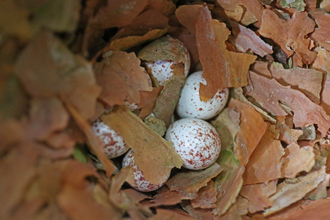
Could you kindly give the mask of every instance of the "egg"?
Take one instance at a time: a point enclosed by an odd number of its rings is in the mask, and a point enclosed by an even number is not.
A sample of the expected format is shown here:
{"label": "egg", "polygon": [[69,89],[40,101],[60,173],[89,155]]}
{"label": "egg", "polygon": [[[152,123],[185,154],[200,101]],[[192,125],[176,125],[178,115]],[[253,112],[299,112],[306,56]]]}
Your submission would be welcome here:
{"label": "egg", "polygon": [[184,46],[182,42],[177,39],[173,38],[169,36],[165,36],[151,43],[145,47],[139,52],[138,57],[143,60],[147,70],[152,77],[157,80],[159,85],[164,86],[169,79],[173,76],[173,72],[172,65],[174,64],[183,63],[184,67],[184,73],[186,78],[190,69],[191,61],[188,49]]}
{"label": "egg", "polygon": [[121,136],[107,125],[100,119],[97,119],[92,125],[93,130],[95,134],[99,137],[104,147],[104,151],[107,157],[110,158],[115,158],[120,156],[127,152],[129,148]]}
{"label": "egg", "polygon": [[215,116],[221,112],[224,108],[228,100],[229,92],[228,88],[226,88],[221,91],[220,90],[215,94],[213,98],[212,98],[206,102],[200,100],[199,91],[200,83],[206,84],[206,80],[202,77],[203,71],[199,71],[192,74],[187,78],[184,86],[181,92],[181,95],[178,102],[176,109],[177,114],[182,118],[197,118],[205,120],[209,119]]}
{"label": "egg", "polygon": [[219,136],[217,132],[213,126],[204,120],[192,118],[186,118],[176,121],[170,125],[167,131],[165,136],[166,140],[172,142],[173,145],[176,151],[181,157],[184,161],[183,167],[193,170],[198,170],[203,169],[208,167],[214,163],[218,157],[221,149],[221,141]]}
{"label": "egg", "polygon": [[123,159],[122,163],[122,167],[124,168],[128,166],[132,166],[134,170],[133,172],[134,178],[134,185],[132,185],[133,188],[139,191],[144,192],[148,192],[156,190],[163,186],[169,177],[169,174],[167,178],[162,184],[158,185],[153,184],[146,180],[141,170],[135,165],[134,160],[133,150],[130,150],[125,156]]}

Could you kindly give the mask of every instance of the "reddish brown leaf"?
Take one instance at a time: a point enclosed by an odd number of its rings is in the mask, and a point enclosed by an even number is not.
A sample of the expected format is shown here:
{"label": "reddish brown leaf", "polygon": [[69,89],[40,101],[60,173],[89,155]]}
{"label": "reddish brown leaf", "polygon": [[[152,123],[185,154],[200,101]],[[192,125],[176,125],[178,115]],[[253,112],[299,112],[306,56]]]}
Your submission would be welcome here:
{"label": "reddish brown leaf", "polygon": [[167,181],[166,184],[171,190],[172,191],[178,191],[182,197],[183,195],[185,199],[189,199],[196,198],[198,190],[204,186],[206,186],[210,179],[211,179],[218,175],[222,170],[222,168],[216,163],[213,164],[213,165],[208,168],[204,170],[198,171],[185,171],[178,173]]}
{"label": "reddish brown leaf", "polygon": [[165,0],[148,0],[148,2],[147,9],[151,8],[156,10],[163,14],[163,15],[168,16],[172,15],[176,9],[176,6],[173,1]]}
{"label": "reddish brown leaf", "polygon": [[203,6],[201,5],[183,5],[179,7],[178,7],[176,11],[175,12],[177,18],[182,25],[187,28],[188,31],[193,35],[197,34],[196,33],[196,29],[195,25],[197,21],[199,13],[203,8]]}
{"label": "reddish brown leaf", "polygon": [[[322,11],[322,14],[320,13],[317,14],[318,15],[314,17],[315,19],[316,25],[317,23],[318,28],[316,28],[314,32],[311,34],[311,38],[316,41],[319,45],[323,47],[327,50],[329,51],[330,49],[330,39],[329,35],[330,27],[329,21],[330,23],[330,16],[329,14]],[[317,11],[316,10],[313,14],[312,12],[312,16],[315,15],[315,12],[319,12]]]}
{"label": "reddish brown leaf", "polygon": [[168,188],[168,190],[161,192],[160,193],[155,195],[153,199],[149,202],[147,203],[149,207],[154,207],[166,205],[175,205],[181,202],[184,197],[185,196],[179,195],[181,194],[177,191],[170,191]]}
{"label": "reddish brown leaf", "polygon": [[93,71],[90,64],[80,56],[74,54],[58,39],[49,31],[41,31],[38,35],[23,51],[17,61],[15,68],[15,73],[21,80],[28,93],[34,97],[39,98],[50,98],[58,95],[65,96],[70,102],[79,112],[83,118],[88,119],[94,115],[97,96],[99,95],[101,88],[96,85]]}
{"label": "reddish brown leaf", "polygon": [[262,190],[263,185],[261,184],[255,184],[253,185],[246,185],[242,187],[240,194],[241,195],[249,201],[249,205],[248,209],[250,213],[254,213],[258,211],[262,211],[266,208],[270,207],[272,204],[268,197]]}
{"label": "reddish brown leaf", "polygon": [[208,8],[204,6],[199,15],[196,24],[196,39],[200,60],[203,66],[203,78],[207,81],[207,85],[201,84],[200,91],[201,100],[207,100],[213,97],[217,91],[229,87],[240,87],[248,84],[246,75],[250,64],[254,62],[256,58],[256,56],[228,51],[225,43],[230,33],[225,24],[221,23],[217,20],[212,20],[211,14]]}
{"label": "reddish brown leaf", "polygon": [[104,89],[101,93],[100,98],[111,106],[116,104],[121,105],[123,104],[125,99],[130,103],[140,103],[140,91],[152,91],[152,88],[149,84],[148,75],[140,65],[140,59],[137,58],[134,53],[128,53],[120,51],[110,51],[108,56],[101,62],[95,64],[95,75],[98,83]]}
{"label": "reddish brown leaf", "polygon": [[322,73],[313,69],[306,69],[297,67],[292,69],[285,69],[281,64],[277,63],[273,63],[270,67],[271,75],[279,82],[283,85],[289,85],[293,88],[298,90],[302,92],[314,102],[319,105],[320,101],[320,95],[322,87],[322,77],[323,79]]}
{"label": "reddish brown leaf", "polygon": [[280,45],[281,48],[289,57],[293,55],[294,52],[300,54],[303,59],[304,63],[311,64],[314,60],[316,56],[316,53],[309,50],[309,46],[311,41],[309,38],[305,38],[308,34],[314,31],[315,24],[313,20],[308,17],[306,12],[298,12],[296,11],[290,19],[286,21],[279,18],[276,13],[269,9],[264,9],[262,16],[262,22],[260,27],[259,32],[262,36],[270,38]]}
{"label": "reddish brown leaf", "polygon": [[156,209],[157,213],[157,214],[147,219],[154,220],[173,220],[177,219],[184,220],[196,220],[196,218],[191,217],[184,214],[178,213],[180,212],[175,212],[170,210],[162,209]]}
{"label": "reddish brown leaf", "polygon": [[[254,110],[252,106],[246,103],[241,102],[235,99],[231,99],[228,106],[229,108],[233,108],[236,112],[240,113],[240,130],[236,136],[234,149],[235,155],[241,165],[245,166],[248,162],[251,155],[261,139],[264,134],[266,130],[266,124],[263,120],[260,114]],[[250,135],[251,131],[254,135]]]}
{"label": "reddish brown leaf", "polygon": [[174,167],[181,168],[183,161],[173,148],[172,144],[164,139],[145,125],[140,119],[126,108],[120,107],[114,107],[111,113],[101,117],[102,121],[122,136],[128,146],[134,150],[134,161],[137,166],[143,173],[145,179],[156,185],[158,185],[166,181],[171,170]]}
{"label": "reddish brown leaf", "polygon": [[148,0],[143,0],[139,1],[133,0],[124,0],[120,1],[112,0],[107,0],[107,4],[106,7],[101,7],[91,21],[91,25],[92,25],[98,28],[105,29],[112,27],[122,27],[127,25],[134,20],[135,17],[144,9],[148,2]]}
{"label": "reddish brown leaf", "polygon": [[273,115],[278,116],[283,116],[287,115],[286,111],[283,109],[279,103],[280,102],[286,105],[291,108],[294,113],[293,117],[293,121],[296,127],[303,127],[311,125],[316,124],[318,125],[318,129],[325,137],[330,126],[330,118],[324,111],[321,106],[317,105],[300,92],[296,90],[281,85],[277,83],[275,79],[270,80],[266,78],[251,72],[250,76],[253,86],[253,90],[247,93],[250,95],[265,109]]}
{"label": "reddish brown leaf", "polygon": [[252,184],[266,182],[280,178],[282,175],[281,171],[282,163],[282,157],[284,153],[284,150],[281,145],[280,141],[275,139],[269,129],[267,129],[264,135],[260,141],[258,145],[252,154],[248,163],[247,163],[245,172],[243,176],[244,184]]}
{"label": "reddish brown leaf", "polygon": [[138,104],[139,108],[142,108],[141,112],[139,113],[139,117],[144,120],[145,117],[151,114],[155,106],[157,98],[162,90],[163,88],[161,85],[160,87],[154,88],[153,89],[151,92],[148,92],[144,91],[140,92],[140,103]]}
{"label": "reddish brown leaf", "polygon": [[230,22],[231,27],[233,28],[232,31],[233,36],[229,37],[230,41],[234,44],[237,50],[244,53],[250,50],[256,54],[262,57],[263,57],[268,54],[272,54],[273,53],[272,46],[271,46],[263,41],[255,32],[235,22]]}

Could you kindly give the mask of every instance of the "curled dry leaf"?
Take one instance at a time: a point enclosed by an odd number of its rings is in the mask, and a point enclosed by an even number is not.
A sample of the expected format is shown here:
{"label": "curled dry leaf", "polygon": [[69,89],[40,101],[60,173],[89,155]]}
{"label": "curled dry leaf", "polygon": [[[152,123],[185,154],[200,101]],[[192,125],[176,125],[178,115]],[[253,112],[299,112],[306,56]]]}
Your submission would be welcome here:
{"label": "curled dry leaf", "polygon": [[289,85],[293,88],[298,90],[302,92],[315,103],[318,104],[320,103],[320,94],[322,89],[322,85],[323,75],[322,73],[314,69],[306,69],[297,67],[292,69],[286,69],[279,63],[271,63],[270,70],[273,77],[280,83],[285,86]]}
{"label": "curled dry leaf", "polygon": [[73,55],[71,51],[58,39],[49,31],[41,31],[38,35],[22,52],[19,57],[15,66],[15,73],[23,83],[23,85],[29,94],[36,98],[50,98],[58,95],[65,96],[78,111],[84,119],[88,119],[94,115],[97,96],[100,94],[101,89],[96,83],[91,65],[81,57],[77,55]]}
{"label": "curled dry leaf", "polygon": [[252,185],[247,185],[243,186],[240,192],[240,196],[241,195],[249,201],[249,204],[248,209],[249,213],[254,213],[258,211],[262,211],[266,208],[269,208],[272,204],[267,195],[265,194],[264,193],[261,188],[263,186],[260,184],[256,184]]}
{"label": "curled dry leaf", "polygon": [[245,172],[243,176],[244,184],[253,184],[271,181],[282,177],[281,169],[282,165],[282,158],[284,154],[284,150],[282,146],[280,141],[273,137],[272,133],[268,128],[262,138],[253,152],[250,158],[248,163],[247,163]]}
{"label": "curled dry leaf", "polygon": [[260,34],[265,37],[270,38],[280,45],[281,48],[289,57],[293,55],[294,52],[298,53],[306,64],[311,64],[314,60],[316,56],[316,52],[309,51],[309,48],[311,41],[309,38],[305,38],[305,36],[314,31],[315,24],[313,20],[309,18],[306,12],[295,12],[291,18],[286,21],[281,19],[270,9],[264,9],[262,16],[262,22],[259,31]]}
{"label": "curled dry leaf", "polygon": [[229,87],[239,87],[247,85],[247,74],[249,66],[256,60],[256,56],[228,51],[225,43],[230,33],[225,24],[220,22],[217,20],[212,20],[211,13],[207,7],[204,7],[199,14],[196,24],[196,39],[200,60],[203,66],[203,78],[207,81],[207,85],[201,84],[200,87],[200,99],[205,101],[213,97],[217,91]]}
{"label": "curled dry leaf", "polygon": [[274,79],[271,80],[264,77],[258,75],[250,71],[251,82],[253,86],[253,90],[247,93],[251,96],[261,105],[262,109],[263,108],[275,116],[286,116],[287,113],[282,107],[279,103],[283,103],[289,107],[294,113],[293,117],[293,121],[296,127],[303,127],[311,125],[316,124],[318,125],[318,129],[325,137],[330,126],[330,118],[324,111],[321,106],[315,104],[302,93],[287,86],[282,86]]}
{"label": "curled dry leaf", "polygon": [[246,53],[249,50],[253,51],[254,53],[262,57],[263,57],[268,54],[272,54],[273,53],[272,46],[271,46],[263,41],[255,32],[235,22],[231,21],[230,24],[232,28],[232,32],[233,36],[230,36],[229,39],[235,46],[238,51]]}
{"label": "curled dry leaf", "polygon": [[158,97],[163,88],[161,85],[160,87],[154,88],[154,87],[152,88],[153,90],[149,92],[150,91],[141,91],[140,94],[140,102],[138,105],[139,108],[142,108],[141,112],[139,113],[139,117],[144,120],[145,117],[151,114],[154,108]]}
{"label": "curled dry leaf", "polygon": [[163,0],[148,0],[148,4],[146,8],[147,9],[154,9],[158,11],[164,15],[168,17],[174,14],[175,10],[176,10],[176,6],[173,1]]}
{"label": "curled dry leaf", "polygon": [[[175,205],[181,202],[185,197],[182,195],[180,195],[179,191],[170,191],[167,187],[167,190],[162,191],[155,195],[153,199],[150,202],[146,203],[150,207],[155,207],[167,205]],[[162,190],[164,188],[163,186]]]}
{"label": "curled dry leaf", "polygon": [[293,180],[297,180],[294,182],[284,182],[278,185],[276,193],[269,198],[273,203],[272,207],[268,209],[264,212],[264,216],[270,215],[278,211],[283,209],[293,203],[301,199],[309,192],[318,186],[320,182],[324,181],[325,175],[325,167],[323,167],[317,171],[310,172],[306,175]]}
{"label": "curled dry leaf", "polygon": [[[234,150],[236,158],[237,158],[241,165],[245,166],[249,160],[249,158],[261,139],[265,132],[267,127],[260,114],[254,110],[254,109],[251,105],[242,102],[235,99],[231,99],[228,105],[228,107],[233,109],[240,114],[240,130],[237,134],[235,140]],[[250,135],[251,132],[255,135]]]}
{"label": "curled dry leaf", "polygon": [[196,198],[198,190],[204,186],[206,186],[210,179],[211,179],[217,176],[222,170],[218,163],[214,163],[213,165],[204,170],[198,171],[185,171],[178,173],[169,179],[166,183],[166,184],[170,189],[172,191],[178,191],[183,198],[188,199]]}
{"label": "curled dry leaf", "polygon": [[177,18],[182,25],[187,28],[187,29],[191,34],[195,36],[196,34],[196,27],[195,25],[197,21],[199,13],[203,8],[203,6],[201,5],[183,5],[179,7],[176,9],[175,14]]}
{"label": "curled dry leaf", "polygon": [[101,93],[99,98],[111,106],[116,105],[116,104],[120,105],[124,104],[125,99],[130,103],[140,103],[140,91],[152,91],[152,88],[149,84],[148,75],[140,65],[140,60],[136,57],[134,53],[128,53],[121,51],[110,51],[109,53],[102,62],[96,63],[94,67],[95,71],[95,76],[98,83],[103,89]]}
{"label": "curled dry leaf", "polygon": [[139,13],[143,11],[149,0],[142,0],[138,1],[134,0],[124,0],[120,1],[112,0],[107,0],[107,4],[106,7],[101,7],[96,14],[91,20],[90,24],[97,28],[104,29],[115,27],[122,27],[127,25],[131,23]]}
{"label": "curled dry leaf", "polygon": [[156,210],[157,214],[147,219],[154,220],[172,220],[176,219],[185,220],[196,220],[196,218],[190,216],[180,212],[172,211],[167,209],[163,209],[157,208]]}
{"label": "curled dry leaf", "polygon": [[140,119],[126,108],[117,106],[113,109],[111,113],[106,115],[101,116],[102,121],[122,136],[128,146],[134,150],[134,161],[137,166],[143,173],[145,179],[154,184],[158,185],[166,181],[171,170],[174,167],[181,168],[183,161],[173,148],[172,144],[164,139],[145,125]]}

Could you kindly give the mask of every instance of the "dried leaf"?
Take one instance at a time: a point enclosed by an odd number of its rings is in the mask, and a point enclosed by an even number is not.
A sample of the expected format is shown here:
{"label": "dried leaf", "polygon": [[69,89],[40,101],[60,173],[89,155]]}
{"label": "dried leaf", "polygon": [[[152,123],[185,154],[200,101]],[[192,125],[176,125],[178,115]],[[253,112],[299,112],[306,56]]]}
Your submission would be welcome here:
{"label": "dried leaf", "polygon": [[280,141],[275,139],[269,129],[267,129],[264,135],[260,141],[256,148],[253,152],[248,163],[247,163],[245,172],[243,176],[244,184],[253,184],[271,181],[282,177],[281,166],[282,168],[282,157],[284,154],[284,149],[283,149]]}
{"label": "dried leaf", "polygon": [[[319,15],[315,16],[315,21],[318,27],[318,28],[314,29],[316,30],[311,34],[311,38],[316,41],[319,45],[323,47],[327,50],[329,51],[330,50],[330,46],[329,39],[330,41],[329,35],[330,27],[329,23],[330,19],[330,15],[329,14],[322,11],[322,14],[317,14]],[[314,13],[312,13],[313,18],[314,17]],[[324,2],[323,0],[322,3]]]}
{"label": "dried leaf", "polygon": [[262,22],[259,31],[260,34],[265,37],[270,38],[280,45],[281,48],[289,57],[293,55],[294,52],[298,53],[306,64],[311,64],[314,60],[316,56],[316,53],[309,50],[310,40],[309,38],[305,38],[305,36],[314,31],[315,24],[313,20],[308,17],[306,12],[295,12],[291,18],[286,21],[279,18],[276,13],[269,9],[264,9],[262,16]]}
{"label": "dried leaf", "polygon": [[[240,1],[248,10],[249,11],[254,15],[259,22],[262,22],[262,14],[264,10],[264,8],[261,3],[260,1],[256,0],[240,0]],[[243,18],[242,21],[244,18],[243,16]]]}
{"label": "dried leaf", "polygon": [[[246,103],[241,102],[235,99],[231,99],[228,105],[228,107],[233,109],[240,114],[240,130],[237,134],[235,140],[236,145],[234,146],[234,150],[236,158],[237,158],[241,165],[245,166],[249,162],[249,158],[261,139],[264,134],[266,130],[266,124],[259,113],[255,111],[253,107]],[[253,133],[253,136],[248,134]]]}
{"label": "dried leaf", "polygon": [[101,120],[122,136],[128,146],[134,150],[134,161],[137,166],[143,173],[146,180],[156,185],[163,183],[167,178],[172,168],[175,167],[180,168],[184,162],[181,158],[175,151],[171,143],[167,141],[147,127],[141,120],[126,108],[120,107],[115,107],[110,114],[101,116]]}
{"label": "dried leaf", "polygon": [[152,88],[149,84],[149,79],[147,74],[141,66],[140,68],[140,60],[136,57],[134,53],[128,53],[121,51],[110,51],[108,56],[101,62],[95,64],[95,76],[98,83],[103,89],[101,93],[99,98],[111,106],[116,104],[121,105],[125,102],[123,101],[126,100],[130,103],[140,103],[140,91],[152,91]]}
{"label": "dried leaf", "polygon": [[183,5],[179,7],[176,9],[175,14],[180,23],[185,27],[186,27],[189,32],[193,35],[197,34],[196,33],[196,29],[195,25],[197,21],[199,13],[203,8],[203,6],[201,5]]}
{"label": "dried leaf", "polygon": [[323,0],[320,4],[320,8],[325,9],[328,13],[330,10],[330,1],[328,0]]}
{"label": "dried leaf", "polygon": [[288,0],[281,0],[280,3],[281,6],[285,8],[293,8],[300,12],[305,10],[305,9],[306,3],[305,5],[304,0],[292,0],[294,1]]}
{"label": "dried leaf", "polygon": [[314,201],[306,200],[301,200],[301,202],[298,202],[267,218],[267,219],[272,220],[286,220],[297,219],[301,220],[318,219],[324,219],[328,218],[329,213],[329,209],[330,199],[328,198],[326,199],[322,199]]}
{"label": "dried leaf", "polygon": [[133,47],[146,43],[146,42],[155,40],[160,37],[164,35],[167,31],[166,27],[165,29],[154,29],[149,31],[142,36],[129,36],[118,39],[111,40],[110,45],[109,45],[104,48],[103,48],[102,52],[105,53],[111,50],[127,50]]}
{"label": "dried leaf", "polygon": [[303,171],[309,172],[311,170],[315,163],[313,149],[312,147],[308,146],[300,148],[299,145],[293,142],[294,143],[289,144],[285,149],[286,153],[282,168],[283,177],[290,178],[295,178],[297,174]]}
{"label": "dried leaf", "polygon": [[215,201],[216,203],[216,198],[217,192],[215,188],[213,187],[214,183],[211,179],[206,186],[202,187],[198,192],[198,196],[195,199],[191,200],[191,203],[194,208],[204,208],[202,209],[209,208],[215,208],[216,206]]}
{"label": "dried leaf", "polygon": [[255,184],[253,185],[247,185],[243,186],[240,192],[240,196],[241,195],[249,201],[249,205],[248,207],[249,213],[254,213],[258,211],[262,211],[266,208],[270,207],[272,204],[267,195],[261,190],[262,184]]}
{"label": "dried leaf", "polygon": [[284,69],[281,63],[273,63],[270,67],[271,74],[278,82],[285,86],[290,85],[292,89],[296,89],[302,92],[315,103],[318,104],[320,103],[320,95],[322,87],[322,80],[323,76],[321,72],[313,69],[306,69],[297,67],[292,69]]}
{"label": "dried leaf", "polygon": [[124,0],[120,1],[112,0],[107,0],[107,4],[106,7],[101,7],[91,21],[91,25],[92,25],[98,28],[105,29],[112,27],[122,27],[127,25],[132,22],[139,13],[144,9],[148,2],[148,0],[143,0],[139,1],[133,0]]}
{"label": "dried leaf", "polygon": [[30,104],[31,104],[30,112],[30,135],[37,138],[41,140],[45,140],[52,133],[56,131],[63,130],[67,126],[69,119],[69,115],[60,100],[54,97],[55,98],[47,98],[33,99]]}
{"label": "dried leaf", "polygon": [[204,209],[196,208],[196,209],[191,205],[189,201],[183,201],[181,204],[182,208],[188,212],[190,216],[194,217],[198,219],[209,220],[219,220],[222,218],[219,216],[215,215],[212,213],[212,209]]}
{"label": "dried leaf", "polygon": [[160,87],[154,88],[154,87],[152,88],[153,90],[149,92],[148,91],[144,91],[140,92],[140,102],[138,105],[139,108],[142,108],[141,112],[139,113],[139,117],[144,120],[146,116],[150,115],[155,107],[156,101],[159,95],[163,88],[161,85]]}
{"label": "dried leaf", "polygon": [[169,27],[168,23],[169,19],[161,13],[158,11],[154,9],[150,9],[146,11],[145,11],[140,14],[128,25],[124,27],[116,33],[116,35],[112,38],[111,42],[112,41],[116,39],[131,36],[140,36],[144,35],[150,31],[154,29],[164,29]]}
{"label": "dried leaf", "polygon": [[157,210],[156,208],[157,214],[147,219],[154,220],[174,220],[178,219],[183,220],[195,220],[197,219],[186,215],[180,214],[178,212],[170,211],[172,210],[160,209],[158,208]]}
{"label": "dried leaf", "polygon": [[233,36],[230,36],[229,39],[235,46],[238,51],[242,52],[246,52],[249,50],[253,51],[256,54],[262,57],[263,57],[268,54],[272,54],[273,53],[272,46],[271,46],[263,41],[255,32],[235,22],[230,22],[231,27],[233,28],[232,31]]}
{"label": "dried leaf", "polygon": [[307,194],[306,194],[305,198],[307,199],[314,200],[323,199],[327,197],[327,186],[329,185],[330,175],[328,174],[326,174],[325,178],[315,189],[311,191]]}
{"label": "dried leaf", "polygon": [[175,9],[176,11],[176,6],[173,1],[165,0],[149,0],[148,2],[147,9],[152,8],[150,9],[155,9],[166,16],[170,16],[170,15],[174,14]]}
{"label": "dried leaf", "polygon": [[167,205],[165,206],[174,205],[175,205],[181,202],[184,197],[185,196],[179,195],[181,194],[177,191],[170,191],[169,189],[165,191],[159,193],[154,196],[153,200],[149,200],[151,201],[147,203],[149,207],[155,207]]}
{"label": "dried leaf", "polygon": [[284,182],[278,185],[277,191],[274,195],[269,198],[273,203],[272,207],[268,209],[264,212],[264,216],[267,216],[281,210],[299,200],[305,196],[309,192],[318,186],[320,182],[324,181],[325,175],[325,166],[321,170],[311,172],[305,176],[297,178],[295,183],[290,183]]}
{"label": "dried leaf", "polygon": [[225,43],[230,33],[223,22],[222,24],[217,20],[212,20],[210,12],[207,7],[204,7],[199,14],[196,24],[196,39],[200,60],[203,66],[203,78],[207,81],[207,85],[201,84],[200,87],[200,94],[201,100],[207,100],[213,97],[217,91],[229,87],[240,87],[248,84],[246,75],[250,64],[254,62],[256,58],[256,56],[228,51]]}
{"label": "dried leaf", "polygon": [[318,53],[316,58],[313,64],[313,68],[314,68],[320,71],[324,71],[325,72],[323,82],[323,87],[321,95],[321,105],[327,114],[330,115],[330,64],[330,53],[323,49],[321,49]]}
{"label": "dried leaf", "polygon": [[212,213],[215,215],[223,215],[230,207],[235,202],[241,188],[243,184],[243,180],[242,176],[244,172],[244,167],[240,165],[234,155],[231,151],[222,151],[217,161],[218,164],[224,169],[216,179],[214,186],[218,193],[216,203],[217,207],[213,209]]}
{"label": "dried leaf", "polygon": [[198,171],[185,171],[178,173],[167,181],[166,184],[170,189],[172,191],[178,191],[183,198],[188,199],[196,198],[198,190],[204,186],[206,186],[210,179],[211,179],[217,176],[222,170],[222,168],[216,163],[213,164],[213,165],[208,168],[204,170]]}
{"label": "dried leaf", "polygon": [[294,113],[293,117],[293,121],[296,127],[302,127],[311,125],[316,124],[318,125],[318,130],[321,132],[323,136],[327,134],[330,126],[330,118],[325,112],[322,107],[314,103],[300,92],[289,87],[283,86],[277,83],[275,79],[270,80],[264,77],[258,75],[250,71],[250,76],[252,83],[253,87],[252,91],[248,92],[248,95],[252,96],[265,110],[269,111],[272,115],[279,116],[286,116],[287,114],[285,110],[281,106],[279,103],[283,103],[287,106],[291,108]]}
{"label": "dried leaf", "polygon": [[15,68],[15,74],[19,77],[28,93],[34,97],[39,98],[48,98],[60,95],[65,96],[70,102],[79,112],[83,118],[88,119],[94,115],[97,96],[99,95],[101,89],[96,84],[93,71],[91,65],[81,57],[77,55],[73,55],[71,51],[58,39],[49,31],[41,31],[38,35],[23,51],[17,61]]}

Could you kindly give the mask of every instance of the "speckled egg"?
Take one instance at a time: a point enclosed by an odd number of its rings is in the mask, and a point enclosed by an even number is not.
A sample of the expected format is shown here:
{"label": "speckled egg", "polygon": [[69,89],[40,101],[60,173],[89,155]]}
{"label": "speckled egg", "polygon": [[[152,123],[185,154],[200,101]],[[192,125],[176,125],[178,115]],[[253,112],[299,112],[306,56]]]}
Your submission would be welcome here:
{"label": "speckled egg", "polygon": [[213,126],[207,122],[200,119],[189,118],[185,118],[177,121],[170,125],[167,131],[165,136],[166,140],[172,142],[175,149],[184,161],[183,167],[193,170],[198,170],[203,169],[208,167],[214,163],[218,157],[221,149],[221,141],[219,136],[217,132]]}
{"label": "speckled egg", "polygon": [[173,38],[169,36],[165,36],[158,39],[149,44],[145,47],[138,53],[138,57],[143,60],[147,70],[158,82],[158,84],[164,86],[166,81],[172,77],[173,73],[172,65],[175,64],[182,63],[184,66],[184,70],[185,78],[188,74],[190,69],[191,61],[190,55],[187,49],[182,42],[177,39]]}
{"label": "speckled egg", "polygon": [[202,77],[203,71],[199,71],[192,74],[187,78],[184,86],[181,92],[181,95],[177,105],[176,110],[178,114],[181,118],[197,118],[206,120],[211,118],[215,116],[221,112],[225,106],[228,100],[229,95],[229,91],[227,88],[221,91],[220,90],[215,94],[213,98],[212,98],[206,102],[201,101],[199,94],[200,83],[207,84],[205,79]]}
{"label": "speckled egg", "polygon": [[129,150],[129,148],[121,136],[108,126],[100,119],[97,119],[92,125],[93,130],[95,133],[100,139],[104,147],[105,154],[106,154],[108,158],[114,158],[122,155]]}
{"label": "speckled egg", "polygon": [[146,180],[141,170],[136,166],[134,162],[134,157],[133,152],[131,149],[125,156],[123,159],[122,163],[122,167],[124,168],[128,166],[132,166],[134,170],[133,172],[134,178],[134,182],[135,186],[131,186],[134,188],[139,191],[144,192],[148,192],[156,190],[163,186],[167,180],[163,183],[159,185],[157,185],[153,184]]}

